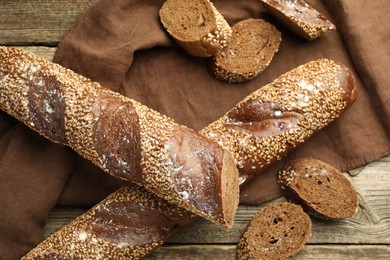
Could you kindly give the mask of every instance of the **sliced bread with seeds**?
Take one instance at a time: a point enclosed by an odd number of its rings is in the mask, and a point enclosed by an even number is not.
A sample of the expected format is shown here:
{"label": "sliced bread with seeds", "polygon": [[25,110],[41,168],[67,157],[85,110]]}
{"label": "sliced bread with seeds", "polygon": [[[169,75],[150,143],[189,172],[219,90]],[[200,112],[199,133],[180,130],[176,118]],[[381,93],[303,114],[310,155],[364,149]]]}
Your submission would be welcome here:
{"label": "sliced bread with seeds", "polygon": [[303,0],[260,0],[263,4],[266,9],[278,19],[287,27],[292,31],[298,35],[308,40],[313,40],[319,37],[332,30],[336,30],[336,26],[327,19],[327,18],[312,7]]}
{"label": "sliced bread with seeds", "polygon": [[307,242],[311,234],[312,223],[309,217],[300,206],[287,202],[272,203],[262,208],[256,213],[248,224],[237,247],[237,255],[239,260],[250,259],[286,259],[297,253]]}
{"label": "sliced bread with seeds", "polygon": [[287,199],[301,205],[311,215],[325,219],[343,219],[351,217],[355,214],[358,208],[358,202],[357,193],[348,179],[339,170],[324,162],[313,158],[299,158],[288,163],[278,174],[278,181],[281,185],[284,194]]}
{"label": "sliced bread with seeds", "polygon": [[278,50],[281,42],[281,34],[274,26],[262,19],[248,19],[239,22],[232,27],[233,33],[228,45],[220,52],[208,60],[208,69],[211,74],[218,79],[233,83],[245,82],[254,78],[266,68],[269,64]]}
{"label": "sliced bread with seeds", "polygon": [[159,11],[160,20],[164,27],[179,45],[191,55],[201,57],[208,57],[216,54],[222,50],[226,45],[231,35],[232,31],[229,25],[223,17],[209,0],[166,0]]}

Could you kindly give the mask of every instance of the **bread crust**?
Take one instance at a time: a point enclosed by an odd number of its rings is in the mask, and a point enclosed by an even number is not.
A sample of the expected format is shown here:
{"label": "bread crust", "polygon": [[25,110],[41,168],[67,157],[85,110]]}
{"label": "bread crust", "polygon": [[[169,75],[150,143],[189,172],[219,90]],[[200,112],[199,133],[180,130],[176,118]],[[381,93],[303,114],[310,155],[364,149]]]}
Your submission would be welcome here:
{"label": "bread crust", "polygon": [[[189,128],[179,125],[169,118],[137,102],[101,86],[101,85],[56,64],[52,63],[30,53],[14,48],[0,47],[0,108],[50,140],[67,145],[105,171],[113,176],[139,184],[155,194],[192,212],[222,225],[231,226],[238,203],[238,173],[231,155],[219,145]],[[222,179],[229,179],[231,191],[224,189],[221,184]],[[233,208],[228,211],[226,207]]]}
{"label": "bread crust", "polygon": [[332,23],[324,16],[308,4],[303,0],[261,0],[264,7],[281,22],[293,32],[298,35],[308,40],[313,40],[322,36],[326,33],[330,31],[336,30],[336,26]]}
{"label": "bread crust", "polygon": [[143,188],[134,184],[128,184],[120,189],[58,231],[53,234],[22,258],[23,260],[36,259],[130,259],[137,259],[141,258],[163,243],[196,218],[192,213],[167,202],[152,194]]}
{"label": "bread crust", "polygon": [[[206,136],[222,144],[233,153],[235,159],[234,163],[240,166],[241,186],[256,175],[261,173],[269,164],[281,158],[290,150],[305,140],[312,134],[331,122],[343,113],[347,108],[353,104],[357,94],[357,87],[356,82],[351,71],[342,65],[330,60],[318,60],[303,65],[281,76],[273,82],[261,88],[242,101],[224,116],[201,131]],[[273,127],[279,124],[292,124],[302,129],[293,136],[289,136],[291,131]],[[307,94],[316,102],[323,100],[322,110],[312,109],[320,105],[306,101],[303,94]],[[325,113],[322,117],[315,119],[319,113]],[[260,167],[256,169],[251,169],[254,163]],[[258,149],[258,145],[264,144],[263,148]],[[298,101],[305,101],[300,105]],[[284,139],[286,134],[288,142]],[[308,108],[307,104],[314,107]],[[302,132],[306,133],[296,135]],[[301,138],[292,138],[296,136]]]}
{"label": "bread crust", "polygon": [[240,184],[244,184],[257,175],[274,162],[281,159],[290,151],[303,143],[311,136],[337,118],[349,107],[354,103],[357,95],[357,82],[349,69],[333,60],[322,59],[306,63],[282,75],[271,83],[264,86],[251,94],[222,117],[200,131],[204,135],[219,143],[226,149],[232,152],[240,172]]}

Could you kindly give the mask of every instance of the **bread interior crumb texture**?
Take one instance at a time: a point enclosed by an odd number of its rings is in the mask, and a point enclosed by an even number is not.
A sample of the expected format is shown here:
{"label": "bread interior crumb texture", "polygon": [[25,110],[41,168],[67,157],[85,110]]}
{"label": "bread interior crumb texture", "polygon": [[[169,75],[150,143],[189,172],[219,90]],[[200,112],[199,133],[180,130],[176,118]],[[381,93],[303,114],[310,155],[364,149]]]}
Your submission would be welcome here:
{"label": "bread interior crumb texture", "polygon": [[318,212],[327,216],[334,217],[346,215],[345,211],[350,211],[351,216],[355,210],[351,205],[356,205],[356,196],[351,185],[346,177],[342,176],[342,173],[336,173],[336,169],[312,166],[306,166],[304,170],[304,174],[300,174],[295,177],[293,183],[294,188],[301,198],[307,202],[314,209]]}
{"label": "bread interior crumb texture", "polygon": [[261,64],[268,64],[269,56],[274,54],[273,46],[278,46],[280,40],[272,28],[268,28],[268,24],[254,19],[249,20],[232,26],[233,32],[231,40],[226,48],[217,56],[217,60],[220,66],[230,71],[238,73],[246,73],[256,71]]}
{"label": "bread interior crumb texture", "polygon": [[164,14],[164,22],[166,26],[169,31],[174,32],[175,36],[183,40],[195,40],[207,35],[213,29],[212,27],[216,25],[216,21],[215,16],[211,7],[209,1],[201,0],[171,0],[166,2],[161,12]]}
{"label": "bread interior crumb texture", "polygon": [[251,228],[247,229],[248,247],[255,259],[275,259],[287,257],[293,255],[299,248],[305,244],[311,232],[311,222],[309,218],[300,207],[286,202],[273,204],[266,207],[252,219]]}

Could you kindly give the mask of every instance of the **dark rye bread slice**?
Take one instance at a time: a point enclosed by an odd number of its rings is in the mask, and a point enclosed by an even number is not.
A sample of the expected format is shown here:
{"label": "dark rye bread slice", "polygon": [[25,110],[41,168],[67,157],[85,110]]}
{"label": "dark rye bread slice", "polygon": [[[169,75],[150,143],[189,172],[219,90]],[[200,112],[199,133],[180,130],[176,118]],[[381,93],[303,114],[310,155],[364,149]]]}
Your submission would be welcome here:
{"label": "dark rye bread slice", "polygon": [[256,213],[247,226],[245,231],[237,247],[237,253],[238,259],[285,259],[297,253],[307,242],[311,234],[312,223],[309,217],[300,206],[287,202],[273,203],[269,204]]}
{"label": "dark rye bread slice", "polygon": [[210,58],[208,65],[209,72],[218,79],[226,81],[230,83],[235,83],[244,82],[254,78],[268,66],[276,52],[278,51],[281,40],[281,33],[271,24],[261,19],[247,19],[236,24],[232,27],[233,33],[227,47],[223,49],[220,53]]}
{"label": "dark rye bread slice", "polygon": [[278,174],[278,181],[281,185],[286,198],[301,205],[311,215],[325,219],[342,219],[352,217],[357,210],[358,204],[357,192],[353,187],[350,181],[337,169],[326,163],[316,159],[310,158],[299,158],[288,163]]}
{"label": "dark rye bread slice", "polygon": [[229,25],[223,17],[209,0],[166,0],[160,9],[159,14],[161,22],[169,34],[174,38],[177,43],[191,55],[201,57],[209,57],[218,53],[226,46],[227,42],[231,35],[232,31]]}
{"label": "dark rye bread slice", "polygon": [[311,40],[315,39],[321,36],[329,31],[335,30],[336,26],[332,23],[324,16],[304,1],[302,0],[261,0],[265,8],[278,19],[287,27],[295,33],[300,36],[306,39]]}

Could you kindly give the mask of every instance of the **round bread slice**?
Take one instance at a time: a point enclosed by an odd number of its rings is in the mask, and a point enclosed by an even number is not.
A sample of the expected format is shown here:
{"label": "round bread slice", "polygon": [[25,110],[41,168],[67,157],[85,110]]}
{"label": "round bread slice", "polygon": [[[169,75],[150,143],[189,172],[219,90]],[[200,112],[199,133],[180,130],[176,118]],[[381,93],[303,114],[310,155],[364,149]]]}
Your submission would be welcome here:
{"label": "round bread slice", "polygon": [[232,31],[229,25],[223,17],[209,0],[166,0],[160,9],[159,14],[161,22],[167,31],[183,49],[187,51],[191,55],[199,57],[209,57],[218,53],[227,45],[227,42],[231,35]]}
{"label": "round bread slice", "polygon": [[313,40],[319,37],[332,30],[336,30],[336,26],[332,23],[324,16],[308,4],[303,0],[261,0],[265,8],[273,15],[282,23],[293,32],[302,37],[308,40]]}
{"label": "round bread slice", "polygon": [[278,50],[281,42],[281,33],[271,24],[261,19],[248,19],[239,22],[232,27],[233,33],[227,47],[215,56],[210,58],[208,65],[209,72],[218,79],[226,81],[230,83],[235,83],[244,82],[253,79],[267,67]]}
{"label": "round bread slice", "polygon": [[326,163],[316,159],[310,158],[299,158],[288,163],[278,174],[278,181],[281,185],[285,197],[289,200],[301,205],[310,215],[324,219],[345,219],[353,216],[358,208],[358,202],[357,193],[348,179],[337,169]]}
{"label": "round bread slice", "polygon": [[248,224],[244,233],[237,247],[237,253],[238,259],[285,259],[297,253],[307,242],[311,234],[312,223],[309,217],[303,210],[301,206],[287,202],[282,202],[278,203],[271,203],[261,209],[252,219]]}

